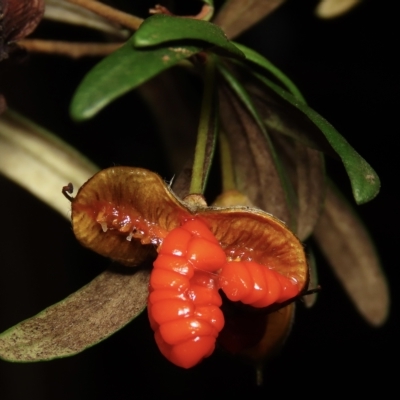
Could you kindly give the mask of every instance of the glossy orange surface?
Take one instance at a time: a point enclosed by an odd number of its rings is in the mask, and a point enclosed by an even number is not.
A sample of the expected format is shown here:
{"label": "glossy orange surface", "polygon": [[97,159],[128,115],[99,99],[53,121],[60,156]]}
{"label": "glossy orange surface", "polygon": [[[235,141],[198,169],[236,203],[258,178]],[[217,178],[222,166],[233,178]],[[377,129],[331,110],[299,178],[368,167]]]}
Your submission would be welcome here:
{"label": "glossy orange surface", "polygon": [[296,296],[299,291],[297,283],[281,275],[277,272],[253,261],[230,260],[207,226],[199,219],[193,219],[174,229],[166,237],[159,249],[159,255],[155,262],[150,281],[150,294],[148,304],[148,311],[151,325],[155,333],[156,342],[163,355],[179,367],[190,368],[212,353],[219,333],[224,326],[224,317],[220,308],[222,301],[217,289],[222,289],[228,298],[233,301],[239,301],[257,308],[265,307],[288,300]]}
{"label": "glossy orange surface", "polygon": [[150,322],[155,334],[155,340],[162,354],[173,363],[184,368],[190,368],[197,364],[204,358],[212,354],[219,331],[223,328],[224,318],[220,308],[222,301],[218,291],[218,280],[216,274],[214,278],[209,272],[215,272],[226,259],[225,254],[212,234],[205,224],[197,219],[186,222],[182,227],[176,228],[169,233],[159,249],[159,256],[155,262],[150,281],[150,294],[148,304],[148,310]]}

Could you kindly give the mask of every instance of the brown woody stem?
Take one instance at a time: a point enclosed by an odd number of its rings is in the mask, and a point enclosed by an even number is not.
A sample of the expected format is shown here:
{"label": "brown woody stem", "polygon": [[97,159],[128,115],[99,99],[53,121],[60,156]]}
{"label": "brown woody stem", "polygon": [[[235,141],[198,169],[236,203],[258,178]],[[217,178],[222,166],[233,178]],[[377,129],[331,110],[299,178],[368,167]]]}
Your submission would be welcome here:
{"label": "brown woody stem", "polygon": [[117,23],[131,30],[137,30],[143,21],[143,19],[113,8],[102,3],[94,0],[66,0],[72,3],[78,5],[95,13],[109,20]]}
{"label": "brown woody stem", "polygon": [[122,46],[124,43],[81,43],[57,41],[36,39],[26,39],[18,42],[18,44],[30,52],[52,54],[67,56],[73,58],[78,58],[86,56],[105,56],[110,54]]}

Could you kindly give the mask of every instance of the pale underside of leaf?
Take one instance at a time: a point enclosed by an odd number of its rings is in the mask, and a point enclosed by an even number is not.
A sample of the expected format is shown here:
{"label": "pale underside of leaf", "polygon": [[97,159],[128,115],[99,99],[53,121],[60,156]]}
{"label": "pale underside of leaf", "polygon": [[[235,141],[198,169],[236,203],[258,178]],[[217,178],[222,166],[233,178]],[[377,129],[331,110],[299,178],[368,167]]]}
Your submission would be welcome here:
{"label": "pale underside of leaf", "polygon": [[81,26],[97,30],[106,33],[114,35],[114,36],[127,39],[129,34],[128,31],[122,29],[114,23],[112,23],[108,20],[76,4],[72,4],[65,0],[45,0],[46,6],[44,14],[44,18],[49,20]]}
{"label": "pale underside of leaf", "polygon": [[323,155],[319,151],[307,148],[296,142],[296,168],[297,180],[298,208],[299,212],[298,217],[298,228],[297,233],[300,240],[304,240],[309,237],[312,233],[321,213],[324,200],[326,187],[325,180],[325,172]]}
{"label": "pale underside of leaf", "polygon": [[314,234],[319,245],[348,294],[363,317],[371,324],[375,326],[382,325],[386,320],[389,309],[389,289],[373,244],[365,228],[347,203],[332,185],[328,190],[324,210],[315,229]]}
{"label": "pale underside of leaf", "polygon": [[226,87],[220,89],[220,106],[221,122],[228,138],[232,153],[237,186],[238,190],[246,194],[254,205],[272,214],[283,221],[290,221],[290,213],[287,207],[286,197],[279,176],[277,172],[265,139],[257,123],[238,99],[233,92]]}
{"label": "pale underside of leaf", "polygon": [[[298,126],[293,123],[293,119],[289,113],[282,122],[276,125],[267,123],[268,129],[276,147],[287,170],[297,194],[298,203],[297,214],[297,236],[303,241],[310,236],[319,218],[325,198],[326,186],[324,158],[320,151],[305,145],[303,140],[297,140],[307,135],[309,131],[313,132],[314,127],[311,124],[305,125],[302,116],[298,114],[297,119],[301,121]],[[246,86],[252,95],[252,98],[264,122],[270,120],[277,118],[283,118],[285,110],[276,103],[267,91],[263,91],[253,85],[250,84]],[[288,135],[283,134],[286,129],[290,129],[294,134]]]}
{"label": "pale underside of leaf", "polygon": [[147,304],[149,271],[141,270],[128,274],[107,270],[81,289],[62,301],[46,309],[39,314],[14,326],[0,335],[0,358],[10,361],[19,362],[31,362],[49,360],[74,355],[103,340],[117,331],[143,311]]}
{"label": "pale underside of leaf", "polygon": [[332,18],[338,17],[346,13],[352,9],[352,8],[361,3],[361,0],[321,0],[317,6],[315,12],[318,17],[327,19]]}
{"label": "pale underside of leaf", "polygon": [[70,207],[69,202],[61,195],[61,188],[70,182],[79,187],[90,177],[97,172],[98,168],[77,151],[54,135],[25,118],[10,110],[1,116],[0,121],[0,173],[20,185],[41,200],[57,211],[66,218],[70,217],[69,213]]}
{"label": "pale underside of leaf", "polygon": [[238,98],[244,108],[250,115],[252,117],[258,128],[258,132],[262,134],[266,148],[269,152],[273,167],[278,175],[285,196],[287,211],[289,212],[289,216],[286,222],[292,230],[296,230],[296,221],[294,217],[297,205],[297,200],[293,188],[286,171],[274,146],[269,133],[266,128],[258,111],[250,95],[246,89],[241,83],[240,79],[237,78],[234,72],[220,64],[219,69],[230,88]]}
{"label": "pale underside of leaf", "polygon": [[227,0],[213,20],[215,24],[219,25],[226,34],[228,38],[232,39],[260,21],[282,4],[284,0],[235,0]]}
{"label": "pale underside of leaf", "polygon": [[296,191],[298,201],[297,216],[297,229],[296,233],[300,240],[304,241],[311,235],[317,223],[323,207],[326,191],[326,182],[324,160],[322,153],[316,150],[309,148],[298,142],[277,133],[272,130],[271,135],[274,140],[275,145],[288,172]]}

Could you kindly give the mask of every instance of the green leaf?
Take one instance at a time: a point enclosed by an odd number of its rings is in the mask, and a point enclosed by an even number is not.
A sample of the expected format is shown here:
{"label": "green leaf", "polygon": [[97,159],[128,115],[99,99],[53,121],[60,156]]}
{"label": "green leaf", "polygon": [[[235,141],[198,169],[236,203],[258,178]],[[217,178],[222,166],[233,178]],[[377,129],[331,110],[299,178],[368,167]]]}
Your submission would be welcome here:
{"label": "green leaf", "polygon": [[267,132],[262,121],[247,92],[231,72],[220,64],[217,66],[231,89],[221,91],[221,115],[225,131],[232,150],[232,157],[235,161],[235,172],[239,190],[248,196],[252,203],[286,222],[292,230],[296,230],[295,210],[296,206],[295,193]]}
{"label": "green leaf", "polygon": [[73,97],[70,108],[71,116],[78,121],[82,121],[92,117],[113,101],[133,89],[165,70],[175,65],[180,61],[190,57],[203,49],[201,47],[191,46],[170,46],[167,48],[159,48],[143,50],[134,49],[129,41],[119,49],[104,59],[93,68],[84,78],[78,87]]}
{"label": "green leaf", "polygon": [[390,299],[388,285],[381,267],[380,262],[373,243],[366,229],[354,211],[335,186],[331,183],[327,193],[324,211],[314,231],[314,235],[322,251],[331,265],[335,273],[360,313],[369,323],[378,327],[384,323],[388,315]]}
{"label": "green leaf", "polygon": [[18,324],[4,332],[0,336],[0,358],[8,361],[19,362],[29,362],[42,361],[74,355],[103,340],[120,329],[143,311],[147,304],[149,272],[145,270],[137,270],[133,273],[120,273],[111,270],[107,270],[85,286],[62,301],[46,309],[37,315]]}
{"label": "green leaf", "polygon": [[[297,229],[296,233],[300,240],[304,241],[312,232],[319,218],[325,198],[326,187],[324,157],[322,152],[306,145],[300,139],[306,135],[303,130],[308,134],[312,133],[323,138],[318,129],[307,119],[304,124],[305,115],[296,109],[290,111],[296,111],[288,114],[288,108],[285,101],[278,97],[279,103],[271,101],[270,89],[247,83],[245,87],[250,94],[253,102],[267,128],[269,134],[291,180],[292,184],[296,191],[298,203],[297,212]],[[293,131],[293,135],[281,134],[287,130],[287,123]],[[279,124],[270,124],[271,120],[279,121]]]}
{"label": "green leaf", "polygon": [[222,50],[222,55],[243,59],[244,55],[234,44],[227,39],[223,31],[215,24],[205,21],[189,18],[175,17],[161,14],[157,14],[145,20],[132,38],[133,45],[137,48],[151,47],[173,42],[180,43],[191,43],[188,41],[201,41],[216,47],[215,51]]}
{"label": "green leaf", "polygon": [[362,204],[371,200],[379,193],[380,187],[380,181],[378,176],[371,166],[363,159],[333,126],[315,111],[303,103],[280,87],[261,75],[254,73],[255,76],[282,98],[299,110],[319,129],[335,152],[340,156],[350,180],[354,198],[357,204]]}
{"label": "green leaf", "polygon": [[254,82],[246,82],[245,86],[258,110],[268,131],[273,133],[277,136],[285,136],[294,140],[309,148],[318,150],[331,157],[340,161],[340,157],[336,153],[320,130],[302,111],[292,106],[285,100],[269,88],[260,85],[258,80]]}
{"label": "green leaf", "polygon": [[235,43],[235,46],[241,50],[245,55],[247,60],[261,67],[269,72],[279,80],[292,94],[294,96],[300,101],[305,104],[307,104],[303,96],[297,87],[287,76],[268,60],[264,57],[252,49],[238,43]]}

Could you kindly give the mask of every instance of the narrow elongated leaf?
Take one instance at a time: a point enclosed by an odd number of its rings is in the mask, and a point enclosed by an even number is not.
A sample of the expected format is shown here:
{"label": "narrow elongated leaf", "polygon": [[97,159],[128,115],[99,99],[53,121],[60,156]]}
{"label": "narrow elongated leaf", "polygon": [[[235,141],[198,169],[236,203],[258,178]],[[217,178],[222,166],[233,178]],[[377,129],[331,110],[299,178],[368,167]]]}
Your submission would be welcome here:
{"label": "narrow elongated leaf", "polygon": [[247,1],[239,0],[227,0],[214,19],[214,22],[221,27],[229,38],[234,38],[260,21],[282,4],[284,0],[245,0]]}
{"label": "narrow elongated leaf", "polygon": [[[276,125],[271,124],[267,126],[271,137],[290,177],[292,184],[296,191],[298,202],[297,229],[296,233],[301,240],[305,240],[312,232],[319,218],[325,198],[325,177],[324,158],[322,152],[306,146],[300,140],[294,140],[291,136],[282,134],[282,124]],[[264,121],[279,116],[275,113],[280,113],[280,109],[270,98],[268,91],[264,92],[260,88],[248,83],[246,87],[252,95],[252,99],[260,114]],[[297,121],[294,117],[294,121],[289,118],[289,123],[293,124]],[[297,133],[297,125],[293,125],[292,129]],[[302,126],[300,123],[300,131],[299,135],[301,135]]]}
{"label": "narrow elongated leaf", "polygon": [[341,282],[360,313],[371,324],[377,326],[382,325],[387,317],[389,306],[389,289],[373,244],[368,233],[350,206],[343,198],[335,187],[331,185],[328,190],[324,211],[314,232],[316,239],[338,278]]}
{"label": "narrow elongated leaf", "polygon": [[224,51],[224,55],[239,58],[244,58],[244,54],[231,42],[227,39],[223,31],[215,24],[205,21],[188,18],[175,17],[162,14],[157,14],[145,20],[133,37],[132,42],[135,47],[140,48],[165,44],[171,42],[180,42],[185,41],[185,43],[191,40],[206,42],[209,45],[215,46]]}
{"label": "narrow elongated leaf", "polygon": [[127,39],[129,36],[129,32],[120,28],[119,26],[100,16],[89,10],[77,5],[64,0],[45,0],[45,6],[44,18],[50,20],[65,23],[76,25],[98,30],[102,32],[114,35],[123,39]]}
{"label": "narrow elongated leaf", "polygon": [[339,157],[333,150],[329,143],[319,130],[301,111],[294,107],[288,106],[286,102],[274,92],[270,91],[269,88],[261,87],[259,85],[246,83],[246,88],[251,95],[253,101],[260,111],[264,124],[269,131],[278,134],[283,135],[301,143],[305,146],[322,152],[340,161]]}
{"label": "narrow elongated leaf", "polygon": [[[233,75],[219,64],[220,71],[233,91],[222,98],[222,103],[226,101],[231,102],[232,111],[227,111],[224,124],[226,132],[231,144],[234,161],[242,159],[241,167],[237,166],[237,178],[242,183],[238,184],[238,189],[247,195],[255,205],[271,213],[284,221],[294,230],[296,225],[295,214],[296,201],[293,188],[279,159],[262,121],[247,92]],[[251,149],[251,156],[245,158],[240,152],[245,145]],[[260,180],[257,184],[249,181],[250,175],[258,176]],[[238,116],[237,126],[234,128],[232,113]],[[254,170],[250,165],[253,161],[257,165]],[[242,144],[240,145],[239,135],[242,135]]]}
{"label": "narrow elongated leaf", "polygon": [[361,0],[320,0],[319,4],[316,6],[315,13],[318,17],[326,19],[338,17],[346,13],[352,9],[352,8],[361,3]]}
{"label": "narrow elongated leaf", "polygon": [[298,148],[304,147],[311,150],[316,150],[321,153],[326,154],[340,162],[340,159],[316,125],[311,122],[301,111],[294,107],[288,106],[286,102],[274,92],[266,88],[253,83],[246,83],[246,87],[263,120],[263,121],[279,149],[280,153],[284,156],[284,160],[289,171],[293,182],[295,182],[295,167],[294,163],[296,157],[295,143],[299,144]]}
{"label": "narrow elongated leaf", "polygon": [[318,128],[341,159],[348,175],[349,176],[354,198],[358,204],[362,204],[371,200],[379,193],[380,187],[380,181],[378,176],[371,166],[363,159],[333,126],[315,111],[275,84],[266,78],[258,74],[255,74],[264,84],[285,100],[290,104],[299,110]]}
{"label": "narrow elongated leaf", "polygon": [[306,102],[303,96],[297,87],[287,76],[268,60],[260,54],[250,48],[238,43],[235,43],[235,46],[241,50],[245,55],[247,60],[265,69],[279,80],[287,89],[294,96],[300,101],[306,104]]}
{"label": "narrow elongated leaf", "polygon": [[296,156],[295,154],[296,166],[297,188],[299,214],[298,215],[298,224],[297,235],[303,241],[311,235],[317,223],[321,213],[326,191],[326,187],[324,161],[323,155],[319,151],[305,147],[299,143],[296,143]]}
{"label": "narrow elongated leaf", "polygon": [[86,75],[76,91],[72,100],[70,111],[73,118],[78,121],[89,119],[95,115],[102,109],[116,99],[150,79],[154,76],[183,60],[202,50],[202,48],[194,46],[173,46],[148,50],[140,50],[133,48],[131,43],[129,42],[122,47],[104,59],[98,64]]}
{"label": "narrow elongated leaf", "polygon": [[[293,185],[296,191],[298,201],[297,226],[296,235],[303,241],[307,239],[312,233],[317,223],[321,213],[325,199],[326,189],[326,183],[324,161],[322,153],[316,150],[306,147],[300,143],[275,132],[271,132],[271,136],[291,179]],[[264,112],[261,108],[260,113]]]}
{"label": "narrow elongated leaf", "polygon": [[144,270],[137,271],[132,274],[123,274],[111,270],[107,270],[81,289],[62,301],[46,309],[37,315],[20,323],[4,332],[0,336],[0,358],[10,361],[19,362],[29,362],[49,360],[74,355],[103,340],[121,328],[142,312],[147,302],[149,272]]}
{"label": "narrow elongated leaf", "polygon": [[98,167],[91,163],[85,157],[59,138],[14,111],[9,110],[0,117],[0,173],[12,180],[57,211],[65,218],[69,218],[68,211],[68,202],[61,194],[61,188],[69,182],[78,187],[98,171]]}
{"label": "narrow elongated leaf", "polygon": [[221,121],[225,131],[231,148],[237,187],[239,191],[247,195],[252,203],[256,206],[269,212],[278,218],[284,221],[290,221],[291,215],[287,207],[286,197],[266,142],[256,122],[237,98],[233,92],[225,88],[220,90],[220,99]]}

